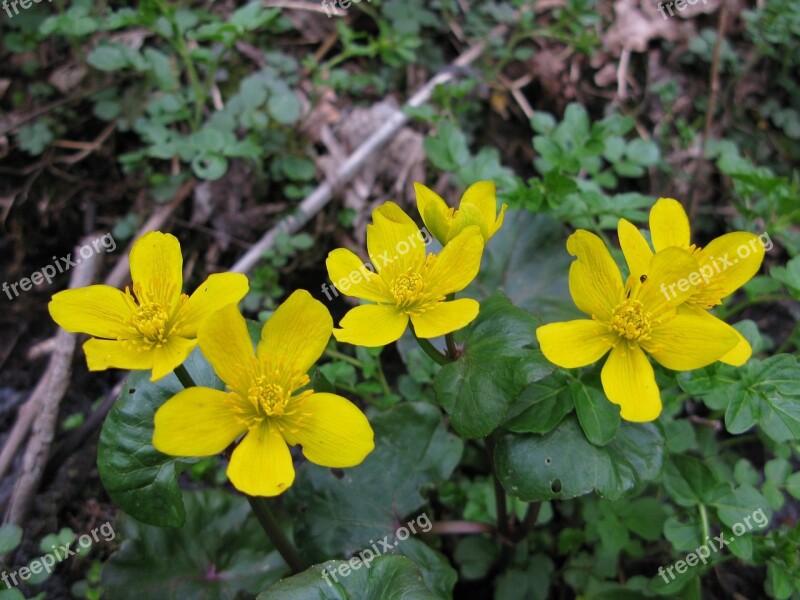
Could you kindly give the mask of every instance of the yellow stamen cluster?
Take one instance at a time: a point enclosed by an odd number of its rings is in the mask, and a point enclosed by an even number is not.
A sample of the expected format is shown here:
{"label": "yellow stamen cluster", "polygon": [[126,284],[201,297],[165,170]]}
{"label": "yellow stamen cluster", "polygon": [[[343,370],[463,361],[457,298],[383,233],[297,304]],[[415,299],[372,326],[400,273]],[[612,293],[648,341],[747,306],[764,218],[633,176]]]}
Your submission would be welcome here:
{"label": "yellow stamen cluster", "polygon": [[650,313],[645,311],[641,301],[630,299],[626,299],[614,308],[609,326],[610,330],[629,340],[640,341],[647,340],[651,337],[652,328],[651,317]]}
{"label": "yellow stamen cluster", "polygon": [[169,318],[169,312],[161,305],[154,302],[148,302],[139,307],[131,318],[131,325],[142,335],[145,345],[156,346],[161,346],[167,342],[168,333],[167,329]]}
{"label": "yellow stamen cluster", "polygon": [[424,283],[422,278],[417,272],[408,272],[394,280],[392,287],[392,294],[399,309],[404,310],[410,308],[419,301],[424,287]]}
{"label": "yellow stamen cluster", "polygon": [[280,385],[272,382],[271,378],[263,376],[258,376],[251,384],[248,390],[248,398],[258,411],[267,416],[282,416],[289,401],[291,391],[287,391]]}

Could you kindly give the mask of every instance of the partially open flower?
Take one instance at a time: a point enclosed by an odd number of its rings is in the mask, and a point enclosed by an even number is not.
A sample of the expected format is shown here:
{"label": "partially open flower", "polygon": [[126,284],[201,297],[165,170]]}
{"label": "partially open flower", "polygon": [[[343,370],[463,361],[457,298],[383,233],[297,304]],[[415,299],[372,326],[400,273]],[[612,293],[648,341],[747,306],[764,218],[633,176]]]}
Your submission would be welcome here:
{"label": "partially open flower", "polygon": [[466,228],[472,225],[478,226],[485,244],[502,226],[507,205],[503,204],[498,215],[495,186],[492,181],[481,181],[474,184],[467,189],[461,199],[457,209],[448,207],[444,200],[432,190],[420,183],[415,183],[415,188],[418,211],[430,233],[443,245],[451,241]]}

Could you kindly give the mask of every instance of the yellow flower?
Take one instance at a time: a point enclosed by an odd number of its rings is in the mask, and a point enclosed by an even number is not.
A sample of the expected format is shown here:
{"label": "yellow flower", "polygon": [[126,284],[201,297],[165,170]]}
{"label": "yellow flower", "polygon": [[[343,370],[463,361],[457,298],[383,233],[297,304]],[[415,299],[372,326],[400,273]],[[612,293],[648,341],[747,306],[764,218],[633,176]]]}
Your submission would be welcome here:
{"label": "yellow flower", "polygon": [[630,276],[624,287],[619,269],[600,238],[586,230],[578,230],[567,240],[567,250],[578,259],[571,265],[569,276],[570,293],[577,307],[592,318],[549,324],[539,327],[536,334],[543,352],[551,362],[565,368],[582,367],[595,362],[611,351],[601,373],[602,386],[608,399],[621,407],[621,418],[636,422],[653,421],[661,413],[662,405],[653,370],[645,352],[666,368],[679,371],[700,368],[717,360],[736,344],[737,338],[724,323],[711,321],[693,314],[678,314],[677,307],[691,295],[692,289],[667,299],[660,290],[661,283],[680,279],[697,269],[697,262],[689,253],[677,248],[667,248],[653,255],[640,277]]}
{"label": "yellow flower", "polygon": [[84,344],[88,368],[93,371],[115,368],[135,370],[152,370],[151,381],[162,378],[182,363],[195,346],[198,329],[208,316],[223,306],[240,301],[248,292],[248,281],[244,275],[235,273],[212,274],[190,297],[182,293],[182,259],[179,241],[170,234],[152,232],[143,236],[132,246],[130,264],[133,291],[127,288],[124,292],[106,285],[96,285],[63,291],[54,295],[48,307],[53,320],[67,331],[86,333],[93,337]]}
{"label": "yellow flower", "polygon": [[478,273],[484,245],[478,226],[467,227],[442,249],[439,255],[426,254],[420,231],[411,218],[396,204],[388,201],[373,212],[373,223],[367,227],[367,244],[371,263],[377,272],[370,271],[353,252],[342,248],[331,251],[326,262],[329,276],[343,293],[376,303],[358,306],[347,313],[333,333],[337,340],[361,346],[374,347],[388,344],[400,338],[411,319],[416,335],[422,338],[435,338],[465,327],[478,316],[479,305],[476,300],[467,298],[445,301],[448,295],[464,289]]}
{"label": "yellow flower", "polygon": [[199,333],[199,345],[204,355],[227,387],[227,391],[201,387],[187,388],[170,399],[156,411],[153,444],[160,452],[175,456],[208,456],[220,453],[239,437],[245,435],[233,451],[227,471],[230,480],[237,489],[251,496],[273,496],[281,494],[293,484],[295,473],[288,445],[301,445],[305,458],[325,467],[348,467],[358,465],[374,449],[373,432],[364,414],[353,404],[341,396],[301,389],[310,384],[307,372],[322,354],[330,338],[333,324],[327,309],[304,290],[297,290],[282,304],[264,326],[255,352],[244,320],[235,305],[229,305],[208,318]]}
{"label": "yellow flower", "polygon": [[432,190],[420,183],[414,183],[419,214],[430,233],[443,245],[448,243],[467,227],[474,225],[478,226],[486,243],[502,226],[507,205],[503,204],[498,216],[497,211],[495,186],[492,181],[482,181],[474,184],[467,189],[461,199],[458,209],[448,207],[444,200]]}
{"label": "yellow flower", "polygon": [[[707,312],[748,281],[758,272],[765,254],[764,247],[757,235],[747,232],[732,232],[716,238],[703,248],[691,244],[689,219],[681,204],[674,199],[660,198],[651,210],[649,219],[652,241],[656,252],[668,247],[678,247],[692,253],[698,262],[698,268],[687,276],[694,276],[696,286],[687,301],[679,308],[679,312],[693,314],[719,326],[722,321]],[[645,238],[633,224],[622,218],[618,226],[619,239],[631,274],[642,275],[653,253]],[[726,325],[737,337],[738,343],[730,352],[719,359],[723,362],[736,366],[744,364],[752,355],[752,348],[745,338],[734,328]],[[667,295],[671,295],[680,280],[663,281]]]}

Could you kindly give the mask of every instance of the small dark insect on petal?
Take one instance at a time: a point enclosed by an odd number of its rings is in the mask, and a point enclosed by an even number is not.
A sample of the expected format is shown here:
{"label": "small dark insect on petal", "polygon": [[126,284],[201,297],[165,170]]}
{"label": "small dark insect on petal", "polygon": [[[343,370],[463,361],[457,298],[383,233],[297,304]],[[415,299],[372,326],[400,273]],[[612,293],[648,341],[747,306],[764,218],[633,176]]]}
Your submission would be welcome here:
{"label": "small dark insect on petal", "polygon": [[647,280],[647,276],[646,274],[642,274],[640,278],[640,282],[643,283]]}

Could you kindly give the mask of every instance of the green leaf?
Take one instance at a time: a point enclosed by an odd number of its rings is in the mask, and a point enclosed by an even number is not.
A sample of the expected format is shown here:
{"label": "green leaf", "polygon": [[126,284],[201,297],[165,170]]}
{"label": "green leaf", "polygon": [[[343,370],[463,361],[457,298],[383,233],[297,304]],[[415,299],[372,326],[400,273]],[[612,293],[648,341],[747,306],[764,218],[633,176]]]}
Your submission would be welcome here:
{"label": "green leaf", "polygon": [[800,365],[794,355],[780,354],[762,361],[753,359],[743,368],[744,372],[741,382],[734,383],[728,390],[729,403],[725,416],[726,427],[730,433],[743,433],[757,422],[767,435],[777,442],[783,442],[800,439]]}
{"label": "green leaf", "polygon": [[789,476],[786,481],[786,491],[790,494],[795,498],[800,499],[800,472],[796,472]]}
{"label": "green leaf", "polygon": [[621,420],[619,407],[609,402],[602,390],[596,387],[587,385],[580,381],[574,379],[570,385],[570,390],[575,407],[578,420],[588,440],[598,446],[603,446],[609,443],[617,433]]}
{"label": "green leaf", "polygon": [[20,544],[22,537],[22,530],[17,524],[10,524],[0,527],[0,554],[7,554],[16,549]]}
{"label": "green leaf", "polygon": [[214,154],[209,153],[196,156],[193,160],[191,164],[193,172],[200,178],[211,181],[216,180],[223,176],[227,172],[228,166],[228,162],[226,158],[219,154]]}
{"label": "green leaf", "polygon": [[376,558],[364,569],[365,563],[355,557],[349,561],[339,560],[326,562],[322,565],[315,565],[304,572],[281,581],[258,595],[257,600],[360,600],[368,598],[379,598],[383,600],[438,600],[424,584],[420,570],[414,562],[404,556],[390,556],[384,555]]}
{"label": "green leaf", "polygon": [[119,45],[115,44],[113,45],[110,44],[106,45],[101,45],[92,50],[87,58],[87,62],[92,66],[101,71],[117,71],[126,68],[129,64],[127,55]]}
{"label": "green leaf", "polygon": [[557,425],[572,410],[574,406],[567,378],[562,372],[556,372],[526,387],[509,410],[504,427],[516,433],[547,433]]}
{"label": "green leaf", "polygon": [[271,116],[279,123],[286,125],[294,124],[300,116],[301,108],[300,103],[295,93],[288,89],[285,93],[275,94],[271,95],[267,103],[267,107]]}
{"label": "green leaf", "polygon": [[[191,464],[197,460],[167,456],[157,451],[152,444],[155,411],[166,401],[183,389],[174,373],[156,382],[149,381],[150,371],[137,371],[130,374],[120,395],[105,420],[98,445],[98,468],[101,480],[110,497],[121,509],[142,522],[162,527],[183,525],[185,513],[180,490],[176,478],[176,472],[182,465]],[[197,385],[220,389],[224,387],[199,351],[195,350],[184,364]]]}
{"label": "green leaf", "polygon": [[506,297],[498,293],[483,302],[477,319],[456,337],[464,343],[463,354],[454,362],[443,366],[436,378],[434,386],[437,400],[450,415],[454,429],[465,438],[481,438],[491,433],[499,425],[526,384],[541,379],[556,368],[537,350],[533,350],[537,320],[525,311],[514,307]]}
{"label": "green leaf", "polygon": [[438,125],[436,133],[425,138],[424,147],[427,157],[433,165],[442,170],[449,171],[456,171],[462,165],[467,163],[470,158],[470,154],[465,135],[456,125],[449,121],[441,121]]}
{"label": "green leaf", "polygon": [[508,494],[528,502],[553,499],[568,499],[595,491],[604,498],[615,500],[637,487],[641,482],[655,478],[661,470],[663,458],[663,438],[654,424],[621,424],[614,440],[603,447],[594,446],[585,437],[575,417],[567,417],[552,431],[544,435],[529,434],[523,435],[510,434],[501,439],[495,451],[494,463],[499,479]]}
{"label": "green leaf", "polygon": [[[760,510],[768,523],[772,515],[772,510],[767,501],[754,487],[744,484],[730,491],[713,503],[722,522],[729,527],[733,528],[735,524],[740,524],[747,531],[754,529],[759,529],[765,525],[759,526],[752,515]],[[734,531],[738,536],[740,534]]]}
{"label": "green leaf", "polygon": [[[333,471],[307,463],[298,468],[295,482],[285,495],[290,511],[294,514],[296,538],[304,555],[314,560],[351,555],[370,545],[370,541],[393,537],[398,525],[426,504],[420,489],[448,479],[459,461],[463,450],[463,441],[445,430],[440,411],[434,405],[418,403],[402,403],[376,416],[371,422],[375,435],[376,448],[361,465],[341,471]],[[381,490],[378,494],[367,490]]]}
{"label": "green leaf", "polygon": [[233,495],[217,490],[187,492],[185,496],[187,519],[182,528],[162,528],[145,525],[128,518],[123,519],[121,535],[126,541],[102,566],[102,583],[116,600],[137,600],[143,598],[186,598],[219,600],[239,598],[244,593],[254,594],[275,582],[288,570],[279,554],[271,548],[248,503],[241,495]]}
{"label": "green leaf", "polygon": [[700,525],[696,519],[692,518],[685,522],[681,521],[677,516],[671,516],[664,522],[664,535],[670,542],[677,551],[687,551],[692,550],[698,547],[703,543]]}
{"label": "green leaf", "polygon": [[711,504],[723,491],[722,484],[718,481],[713,471],[702,461],[694,457],[682,455],[672,455],[666,463],[664,473],[664,487],[672,499],[679,505],[689,507],[699,504]]}

